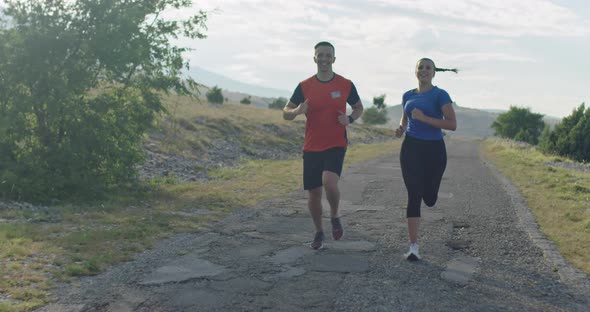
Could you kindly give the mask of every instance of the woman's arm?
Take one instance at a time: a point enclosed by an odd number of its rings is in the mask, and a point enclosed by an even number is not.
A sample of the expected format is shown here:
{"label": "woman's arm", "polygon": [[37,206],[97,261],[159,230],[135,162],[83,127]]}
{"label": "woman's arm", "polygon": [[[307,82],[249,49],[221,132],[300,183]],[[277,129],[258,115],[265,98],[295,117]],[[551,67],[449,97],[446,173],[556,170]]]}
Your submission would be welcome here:
{"label": "woman's arm", "polygon": [[434,127],[447,130],[455,131],[457,126],[456,116],[451,102],[449,102],[441,107],[443,114],[443,119],[433,118],[425,115],[422,111],[418,109],[414,109],[412,112],[412,118],[428,124]]}
{"label": "woman's arm", "polygon": [[400,124],[398,128],[396,129],[395,130],[395,136],[399,138],[402,136],[405,131],[406,130],[408,121],[407,116],[405,110],[402,111],[402,116],[400,120]]}

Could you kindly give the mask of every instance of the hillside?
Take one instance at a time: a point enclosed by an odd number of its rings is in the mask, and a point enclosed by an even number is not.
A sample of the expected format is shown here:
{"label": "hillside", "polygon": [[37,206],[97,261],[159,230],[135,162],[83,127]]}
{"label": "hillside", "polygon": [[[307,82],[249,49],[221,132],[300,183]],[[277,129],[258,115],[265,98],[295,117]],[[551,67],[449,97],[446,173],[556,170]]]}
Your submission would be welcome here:
{"label": "hillside", "polygon": [[[169,96],[165,101],[169,114],[160,116],[156,129],[149,134],[144,146],[148,154],[148,160],[141,170],[142,177],[168,177],[182,181],[205,180],[209,178],[208,169],[234,165],[243,160],[252,159],[264,159],[281,160],[300,156],[304,136],[305,118],[300,116],[294,121],[283,120],[281,111],[249,105],[244,105],[229,98],[227,102],[221,105],[211,105],[204,99],[190,99],[185,97]],[[350,144],[381,142],[394,138],[391,129],[358,124],[348,127]]]}
{"label": "hillside", "polygon": [[195,67],[190,69],[189,75],[196,81],[204,85],[212,87],[213,86],[217,86],[225,90],[230,90],[234,93],[245,95],[249,95],[265,98],[287,97],[291,95],[292,90],[282,90],[255,85],[238,81],[216,73],[204,69],[199,67]]}
{"label": "hillside", "polygon": [[[251,101],[251,106],[266,109],[273,100],[279,97],[289,98],[290,91],[261,87],[253,84],[243,83],[221,75],[199,68],[191,69],[190,75],[202,85],[199,89],[202,100],[206,103],[205,95],[211,86],[216,86],[222,89],[222,92],[228,103],[239,103],[244,98],[249,97]],[[490,137],[494,135],[494,130],[490,127],[498,115],[506,111],[495,109],[477,109],[454,105],[458,121],[458,129],[451,135],[467,138],[473,138],[477,139]],[[397,125],[401,117],[401,105],[387,106],[389,121],[387,127],[391,128]],[[544,121],[552,127],[562,119],[550,116],[544,116]],[[366,108],[372,106],[371,101],[363,100]]]}
{"label": "hillside", "polygon": [[[272,97],[269,97],[254,95],[252,93],[248,93],[236,91],[225,89],[225,86],[221,85],[216,85],[222,89],[222,93],[228,104],[232,103],[234,104],[238,103],[245,98],[249,98],[251,102],[251,106],[262,108],[268,108],[268,104],[272,102],[276,98]],[[207,103],[206,94],[210,89],[213,85],[205,85],[200,82],[201,84],[197,89],[200,96],[199,97],[202,102]]]}

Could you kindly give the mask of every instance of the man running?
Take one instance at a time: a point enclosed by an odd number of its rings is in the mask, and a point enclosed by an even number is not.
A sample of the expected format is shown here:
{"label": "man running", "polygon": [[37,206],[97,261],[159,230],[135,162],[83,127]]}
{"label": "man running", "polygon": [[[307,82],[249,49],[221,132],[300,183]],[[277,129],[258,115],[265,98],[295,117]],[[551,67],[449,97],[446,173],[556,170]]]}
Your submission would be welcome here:
{"label": "man running", "polygon": [[[304,189],[309,191],[308,207],[316,229],[314,239],[310,246],[314,249],[321,249],[325,237],[322,224],[322,205],[321,201],[324,189],[330,206],[333,239],[338,240],[342,237],[344,232],[338,211],[340,198],[338,183],[342,171],[344,159],[348,142],[346,128],[363,114],[363,106],[353,82],[333,72],[332,66],[335,61],[335,49],[331,43],[323,41],[315,45],[314,61],[317,65],[317,73],[311,77],[299,83],[289,101],[283,109],[283,119],[292,121],[297,115],[305,114],[307,119],[303,151],[303,177]],[[351,115],[346,115],[346,103],[352,107]]]}

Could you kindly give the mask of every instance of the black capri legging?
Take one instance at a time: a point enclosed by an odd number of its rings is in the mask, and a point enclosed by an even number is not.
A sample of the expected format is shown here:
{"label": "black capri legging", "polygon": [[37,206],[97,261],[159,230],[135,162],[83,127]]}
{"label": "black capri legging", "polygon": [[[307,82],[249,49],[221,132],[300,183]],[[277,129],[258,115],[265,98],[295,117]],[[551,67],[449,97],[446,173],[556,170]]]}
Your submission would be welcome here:
{"label": "black capri legging", "polygon": [[407,212],[407,217],[421,217],[420,210],[422,199],[428,207],[432,207],[436,202],[438,198],[438,192],[443,174],[446,168],[447,160],[446,149],[444,140],[421,140],[406,135],[401,147],[400,156],[400,160],[403,178],[406,186],[408,195]]}

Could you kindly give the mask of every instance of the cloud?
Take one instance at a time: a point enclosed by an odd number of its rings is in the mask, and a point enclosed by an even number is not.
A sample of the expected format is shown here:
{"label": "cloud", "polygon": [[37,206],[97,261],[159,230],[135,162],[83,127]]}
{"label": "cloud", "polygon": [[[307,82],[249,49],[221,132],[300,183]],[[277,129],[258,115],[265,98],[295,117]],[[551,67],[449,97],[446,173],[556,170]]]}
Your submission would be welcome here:
{"label": "cloud", "polygon": [[470,34],[480,34],[513,37],[530,35],[535,36],[583,36],[589,33],[588,22],[569,9],[546,0],[523,0],[519,1],[503,0],[447,0],[443,2],[436,0],[367,0],[388,9],[395,8],[409,10],[422,15],[426,19],[444,19],[448,20],[441,27]]}
{"label": "cloud", "polygon": [[[353,80],[363,99],[386,93],[387,103],[396,104],[403,92],[415,86],[414,65],[419,57],[431,57],[442,67],[459,67],[463,73],[437,75],[436,83],[448,88],[463,105],[482,107],[512,104],[510,94],[517,92],[524,102],[535,103],[536,88],[554,90],[561,87],[561,81],[553,77],[573,76],[572,88],[583,89],[585,76],[574,73],[550,72],[547,65],[553,60],[577,62],[570,57],[561,58],[557,49],[538,49],[546,44],[577,42],[574,46],[586,49],[590,26],[582,11],[578,11],[543,0],[523,0],[518,2],[499,0],[445,0],[372,0],[360,1],[322,0],[205,0],[196,2],[195,9],[213,10],[207,22],[208,38],[204,40],[180,41],[179,45],[192,47],[196,50],[189,55],[192,65],[202,67],[237,80],[256,83],[262,86],[290,90],[300,81],[314,74],[316,68],[312,58],[314,44],[323,39],[335,43],[337,60],[334,66],[335,71]],[[560,63],[550,68],[560,70]],[[482,86],[486,93],[482,95]]]}

